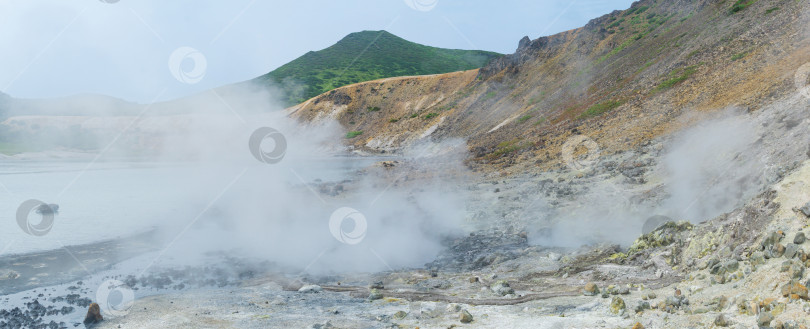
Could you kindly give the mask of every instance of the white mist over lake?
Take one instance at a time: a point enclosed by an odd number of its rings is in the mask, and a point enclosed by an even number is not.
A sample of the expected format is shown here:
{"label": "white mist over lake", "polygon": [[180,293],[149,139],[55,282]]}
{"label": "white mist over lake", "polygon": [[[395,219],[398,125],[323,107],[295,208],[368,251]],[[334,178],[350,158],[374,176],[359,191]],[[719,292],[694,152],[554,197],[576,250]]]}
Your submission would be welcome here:
{"label": "white mist over lake", "polygon": [[[93,162],[88,161],[28,161],[8,160],[0,161],[0,224],[0,255],[24,253],[56,249],[66,246],[90,243],[130,236],[169,224],[180,225],[191,222],[198,217],[211,216],[205,210],[208,203],[213,202],[212,208],[217,208],[214,199],[220,193],[244,194],[245,184],[236,183],[226,191],[222,191],[232,179],[241,173],[241,168],[225,168],[221,166],[196,163],[119,162]],[[43,236],[28,235],[18,226],[15,216],[18,206],[29,199],[58,204],[60,208],[50,231]],[[327,181],[343,177],[380,159],[374,158],[344,158],[338,160],[320,159],[311,161],[297,169],[298,174],[309,183],[316,179]],[[300,185],[304,183],[294,175],[288,175],[286,182],[273,182],[279,184]],[[40,216],[31,212],[32,223],[36,224]],[[252,174],[249,169],[244,175],[248,182]]]}

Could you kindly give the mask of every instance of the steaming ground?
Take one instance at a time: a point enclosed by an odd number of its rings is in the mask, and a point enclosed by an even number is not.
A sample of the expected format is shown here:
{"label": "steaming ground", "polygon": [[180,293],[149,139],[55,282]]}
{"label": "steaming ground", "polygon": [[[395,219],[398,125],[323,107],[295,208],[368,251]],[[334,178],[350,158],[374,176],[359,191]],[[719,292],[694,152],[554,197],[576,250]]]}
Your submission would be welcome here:
{"label": "steaming ground", "polygon": [[[650,327],[689,327],[696,313],[710,321],[722,311],[734,322],[744,326],[756,320],[727,310],[695,313],[699,303],[708,302],[728,290],[696,277],[705,253],[681,265],[670,264],[676,252],[690,252],[692,243],[703,243],[705,231],[739,216],[756,216],[715,232],[742,232],[731,249],[758,241],[752,224],[768,222],[774,197],[767,192],[802,167],[807,157],[807,121],[796,108],[805,108],[807,100],[797,96],[752,114],[732,109],[713,118],[697,113],[685,117],[683,130],[622,154],[600,154],[599,161],[579,172],[563,166],[547,173],[529,168],[521,175],[473,174],[463,165],[464,141],[426,142],[393,156],[381,158],[346,157],[329,145],[336,132],[325,126],[320,133],[304,137],[278,118],[263,119],[288,135],[289,151],[280,164],[265,164],[251,157],[244,144],[253,127],[240,122],[214,125],[209,118],[194,121],[162,145],[164,161],[194,154],[193,160],[172,166],[99,162],[60,198],[42,197],[63,207],[51,234],[63,245],[72,245],[114,238],[110,241],[27,255],[7,255],[0,259],[2,299],[9,307],[0,321],[27,318],[29,326],[50,321],[67,328],[82,321],[83,309],[106,279],[118,280],[134,290],[135,304],[124,317],[109,316],[101,327],[269,327],[305,327],[329,322],[336,327],[388,327],[395,324],[436,328],[458,323],[462,308],[474,315],[473,327],[489,327],[507,323],[512,327],[630,326],[639,321]],[[670,313],[660,308],[619,316],[610,314],[610,300],[581,295],[582,287],[588,281],[628,288],[628,304],[654,291],[662,301],[677,285],[689,295],[693,306]],[[662,215],[699,225],[682,242],[684,250],[644,251],[647,258],[622,260],[648,217]],[[333,212],[343,207],[355,209],[367,219],[366,233],[357,244],[341,242],[329,228]],[[2,181],[14,192],[32,180],[46,187],[71,180],[76,170],[58,163],[60,170],[44,169],[26,173],[8,169]],[[78,197],[82,191],[98,191],[101,183],[118,196],[98,194],[99,204]],[[117,239],[136,228],[155,228],[147,237]],[[297,289],[316,283],[324,292],[304,294]],[[773,267],[744,275],[754,280]],[[784,210],[777,228],[789,226]],[[354,226],[341,223],[340,232],[353,232]],[[377,300],[369,286],[375,286],[384,298]],[[795,306],[776,316],[795,315]],[[126,227],[112,225],[121,220],[136,226]],[[105,209],[94,219],[89,209]],[[44,244],[29,250],[58,249]],[[125,176],[132,180],[128,185],[115,180]],[[719,256],[728,247],[713,245]],[[810,196],[791,196],[795,204]],[[75,232],[90,232],[72,241]],[[737,260],[748,266],[746,255]]]}

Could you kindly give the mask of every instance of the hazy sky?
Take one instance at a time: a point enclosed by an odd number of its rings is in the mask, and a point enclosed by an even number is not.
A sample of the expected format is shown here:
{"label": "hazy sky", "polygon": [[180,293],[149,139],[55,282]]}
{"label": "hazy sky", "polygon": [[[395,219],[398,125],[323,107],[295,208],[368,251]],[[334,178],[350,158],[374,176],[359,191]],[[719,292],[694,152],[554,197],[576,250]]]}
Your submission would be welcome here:
{"label": "hazy sky", "polygon": [[380,0],[331,1],[299,0],[292,1],[242,0],[217,1],[196,0],[0,0],[0,7],[0,90],[15,97],[30,98],[55,97],[86,93],[104,94],[142,103],[175,98],[222,85],[249,79],[267,72],[309,51],[328,47],[350,32],[385,29],[408,40],[436,47],[489,50],[504,53],[513,53],[519,40],[524,34],[533,39],[584,25],[589,20],[617,9],[627,9],[632,0],[592,0],[570,1],[532,0]]}

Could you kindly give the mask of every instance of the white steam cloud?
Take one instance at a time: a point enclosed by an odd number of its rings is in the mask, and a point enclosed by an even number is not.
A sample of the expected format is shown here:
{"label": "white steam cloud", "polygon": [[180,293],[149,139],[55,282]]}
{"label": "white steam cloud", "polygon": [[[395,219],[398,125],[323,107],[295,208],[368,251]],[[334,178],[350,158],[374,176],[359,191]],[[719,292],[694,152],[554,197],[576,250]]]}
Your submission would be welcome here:
{"label": "white steam cloud", "polygon": [[[167,176],[142,193],[161,193],[162,199],[147,205],[125,199],[118,200],[117,213],[158,228],[166,251],[156,263],[161,266],[182,262],[194,264],[210,252],[224,252],[271,262],[288,271],[319,273],[351,271],[375,271],[406,267],[421,267],[437,255],[446,236],[460,234],[466,199],[456,177],[467,170],[462,164],[466,148],[464,141],[450,141],[439,144],[427,141],[392,158],[373,158],[350,156],[343,143],[345,132],[335,121],[305,126],[289,118],[269,93],[244,86],[211,91],[185,99],[142,107],[140,116],[54,116],[10,117],[5,124],[8,129],[22,129],[30,142],[36,130],[60,131],[70,124],[85,143],[99,147],[86,155],[103,154],[89,169],[110,161],[168,167]],[[266,163],[256,159],[249,148],[250,135],[260,127],[270,127],[284,135],[286,142],[284,157],[278,163]],[[348,218],[330,226],[334,211],[346,207],[354,209],[366,220],[356,241],[341,241],[340,234],[353,233],[357,223]],[[111,177],[120,183],[111,191],[103,192],[93,188],[85,200],[98,193],[130,195],[129,182],[141,180],[136,171],[125,171],[131,177]],[[105,226],[115,227],[120,216],[105,213]],[[57,203],[67,199],[76,188],[66,190],[62,198],[42,197]],[[66,218],[78,205],[62,203]],[[397,161],[391,169],[375,163],[384,160]],[[93,172],[77,179],[78,184],[89,182]],[[81,219],[70,224],[80,232]],[[52,145],[54,139],[48,136],[41,144]],[[70,137],[61,134],[59,139],[67,144]],[[280,146],[263,143],[262,149]],[[88,101],[88,109],[98,105]],[[62,147],[62,152],[73,150]]]}
{"label": "white steam cloud", "polygon": [[663,215],[675,220],[684,220],[696,223],[708,220],[736,208],[761,191],[764,183],[765,164],[755,151],[759,136],[754,121],[749,115],[726,112],[718,118],[700,120],[695,124],[677,133],[665,142],[665,152],[657,167],[646,175],[652,184],[636,185],[625,182],[622,176],[602,179],[590,183],[586,194],[575,199],[572,205],[558,209],[550,208],[544,210],[553,213],[551,227],[537,235],[532,242],[537,244],[572,247],[596,243],[614,243],[627,245],[641,234],[644,223],[652,216]]}

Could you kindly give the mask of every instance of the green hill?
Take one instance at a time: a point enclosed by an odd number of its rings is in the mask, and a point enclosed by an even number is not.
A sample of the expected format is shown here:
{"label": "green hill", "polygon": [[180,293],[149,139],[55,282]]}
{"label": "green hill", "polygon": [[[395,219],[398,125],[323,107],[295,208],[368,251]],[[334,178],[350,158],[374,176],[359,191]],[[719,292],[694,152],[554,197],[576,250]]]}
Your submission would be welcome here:
{"label": "green hill", "polygon": [[365,31],[350,34],[332,46],[319,51],[311,51],[271,72],[257,78],[252,81],[263,83],[270,81],[282,87],[285,94],[287,105],[293,105],[332,89],[354,83],[389,77],[443,73],[480,68],[493,58],[501,55],[497,53],[474,50],[461,50],[437,48],[410,42],[385,31]]}

